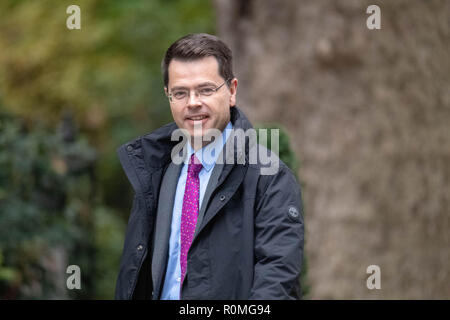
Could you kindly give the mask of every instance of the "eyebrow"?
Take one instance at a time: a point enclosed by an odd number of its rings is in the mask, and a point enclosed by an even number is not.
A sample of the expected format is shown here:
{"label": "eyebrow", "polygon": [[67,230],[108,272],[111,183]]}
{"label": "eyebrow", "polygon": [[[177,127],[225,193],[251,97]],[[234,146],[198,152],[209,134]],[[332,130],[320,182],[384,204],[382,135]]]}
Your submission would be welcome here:
{"label": "eyebrow", "polygon": [[[197,88],[205,87],[210,86],[217,86],[214,82],[206,81],[208,82],[204,82],[198,85]],[[190,89],[189,88],[181,86],[176,86],[171,88],[172,92],[174,90]]]}

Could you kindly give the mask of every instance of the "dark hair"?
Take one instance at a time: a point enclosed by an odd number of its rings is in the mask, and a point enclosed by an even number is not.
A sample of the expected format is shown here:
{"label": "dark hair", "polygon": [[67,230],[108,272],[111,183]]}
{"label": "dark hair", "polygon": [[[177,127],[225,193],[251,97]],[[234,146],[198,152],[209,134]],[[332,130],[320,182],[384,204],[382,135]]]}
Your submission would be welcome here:
{"label": "dark hair", "polygon": [[196,34],[189,34],[179,39],[170,46],[167,50],[161,65],[164,81],[164,86],[167,87],[169,79],[168,71],[169,65],[172,59],[184,61],[190,61],[199,59],[210,56],[214,56],[218,63],[220,76],[227,80],[227,84],[229,87],[229,80],[233,79],[234,77],[232,69],[232,53],[228,46],[216,36],[204,33],[198,33]]}

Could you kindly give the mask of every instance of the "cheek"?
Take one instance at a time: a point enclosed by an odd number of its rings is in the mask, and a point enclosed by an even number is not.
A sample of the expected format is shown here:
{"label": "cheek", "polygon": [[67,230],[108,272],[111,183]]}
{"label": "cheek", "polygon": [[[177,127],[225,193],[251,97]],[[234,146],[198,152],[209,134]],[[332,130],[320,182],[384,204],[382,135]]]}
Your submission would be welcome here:
{"label": "cheek", "polygon": [[182,119],[181,115],[180,110],[174,109],[176,108],[171,108],[171,110],[172,116],[176,124],[180,127],[181,127],[183,123],[182,124]]}
{"label": "cheek", "polygon": [[174,118],[174,119],[178,119],[180,116],[180,112],[181,114],[180,110],[176,109],[178,108],[172,107],[171,106],[171,111]]}
{"label": "cheek", "polygon": [[216,118],[221,119],[226,118],[227,116],[227,112],[229,112],[229,101],[227,97],[221,97],[221,99],[220,99],[216,102],[215,107]]}

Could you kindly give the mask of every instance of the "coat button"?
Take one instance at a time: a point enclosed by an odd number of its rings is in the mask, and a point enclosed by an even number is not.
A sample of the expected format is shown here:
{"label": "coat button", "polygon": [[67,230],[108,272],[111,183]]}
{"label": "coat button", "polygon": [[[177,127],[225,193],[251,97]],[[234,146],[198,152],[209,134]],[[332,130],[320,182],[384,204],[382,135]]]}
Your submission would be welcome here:
{"label": "coat button", "polygon": [[142,245],[138,245],[137,250],[139,251],[143,250],[143,246]]}
{"label": "coat button", "polygon": [[221,195],[220,197],[220,201],[224,201],[226,197],[224,196],[226,195]]}
{"label": "coat button", "polygon": [[133,149],[134,148],[130,145],[127,146],[127,151],[131,152]]}

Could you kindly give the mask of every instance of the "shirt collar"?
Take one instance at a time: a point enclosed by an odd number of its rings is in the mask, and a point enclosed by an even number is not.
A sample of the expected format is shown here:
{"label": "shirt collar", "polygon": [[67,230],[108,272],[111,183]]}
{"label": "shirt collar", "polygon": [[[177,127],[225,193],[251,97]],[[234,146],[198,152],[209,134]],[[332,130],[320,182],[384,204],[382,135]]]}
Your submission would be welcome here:
{"label": "shirt collar", "polygon": [[[233,128],[230,120],[220,136],[212,142],[200,149],[195,152],[196,157],[200,160],[204,169],[209,172],[215,164],[227,140],[230,135]],[[188,139],[187,146],[187,157],[184,163],[188,163],[191,156],[194,152],[189,140]]]}

